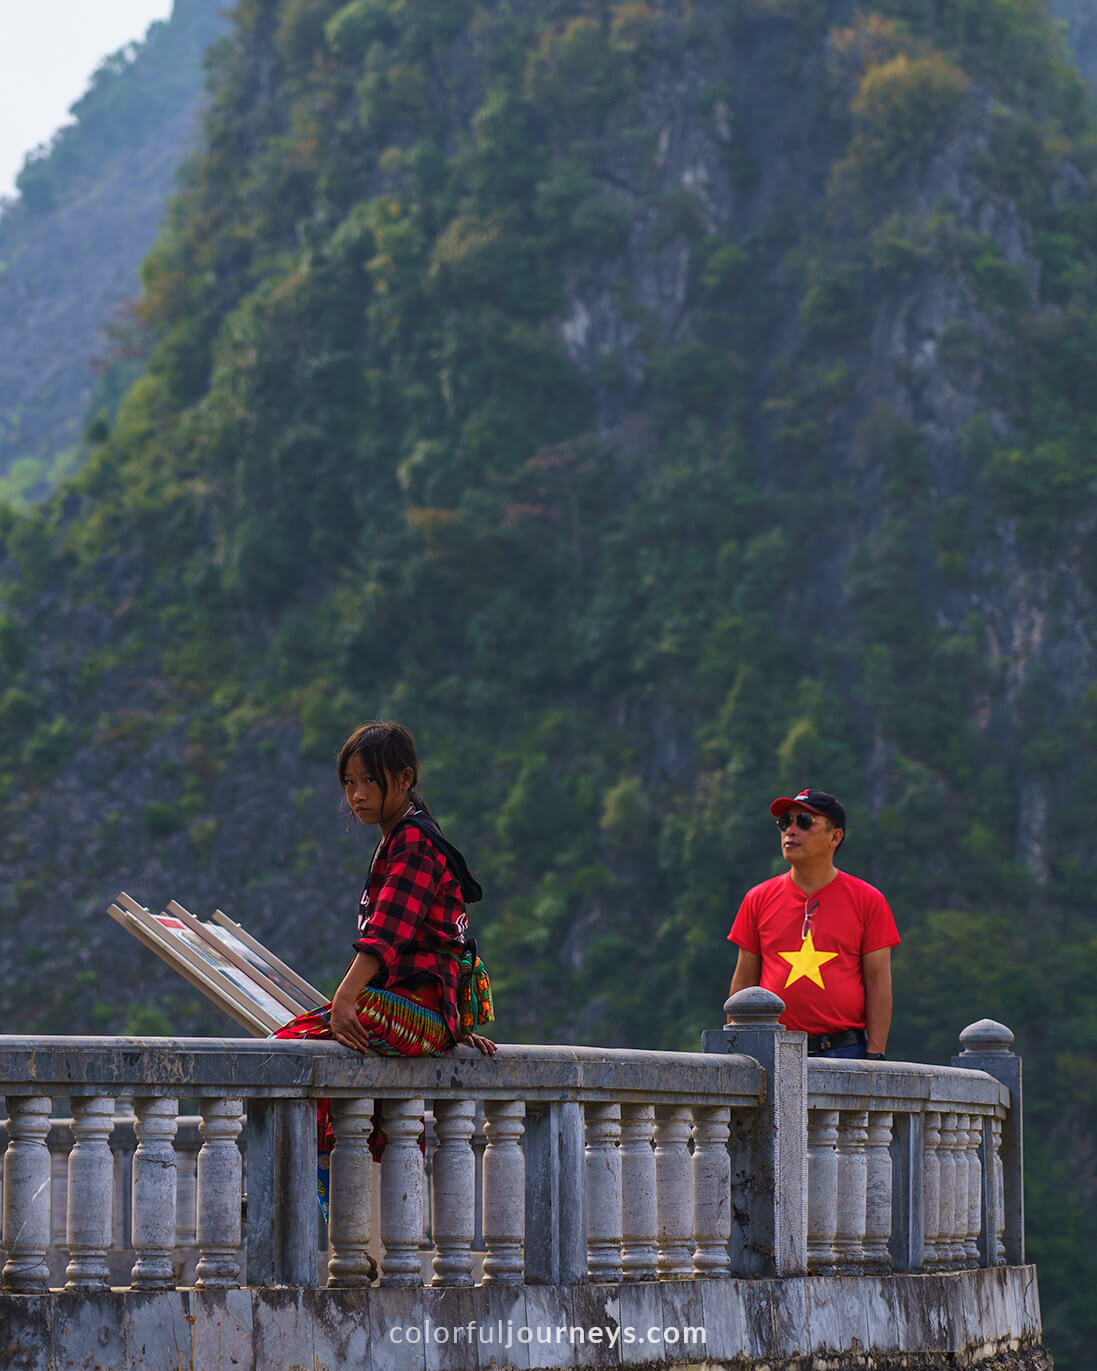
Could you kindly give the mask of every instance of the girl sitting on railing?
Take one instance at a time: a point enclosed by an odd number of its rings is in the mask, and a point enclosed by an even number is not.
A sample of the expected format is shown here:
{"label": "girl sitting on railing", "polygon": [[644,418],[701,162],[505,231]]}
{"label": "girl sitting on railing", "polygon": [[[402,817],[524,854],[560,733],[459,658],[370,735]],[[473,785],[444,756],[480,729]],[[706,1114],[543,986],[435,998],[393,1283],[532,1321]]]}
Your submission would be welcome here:
{"label": "girl sitting on railing", "polygon": [[[272,1035],[277,1038],[333,1038],[351,1049],[403,1056],[430,1056],[444,1053],[464,1041],[490,1057],[497,1046],[472,1029],[493,1018],[490,987],[469,934],[465,905],[482,899],[482,891],[457,848],[444,836],[417,789],[418,761],[412,735],[402,725],[388,721],[376,721],[360,725],[343,744],[336,767],[350,810],[362,825],[378,825],[382,834],[359,902],[357,953],[329,1005],[299,1016]],[[318,1120],[321,1170],[333,1143],[326,1100],[321,1101]],[[378,1160],[384,1145],[384,1136],[376,1125],[369,1146]]]}

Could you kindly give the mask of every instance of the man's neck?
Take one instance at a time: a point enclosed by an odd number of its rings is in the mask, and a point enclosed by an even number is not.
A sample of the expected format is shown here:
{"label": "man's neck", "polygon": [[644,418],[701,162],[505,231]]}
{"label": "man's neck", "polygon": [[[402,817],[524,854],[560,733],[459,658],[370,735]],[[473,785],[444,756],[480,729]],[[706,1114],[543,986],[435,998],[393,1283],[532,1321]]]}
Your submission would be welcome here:
{"label": "man's neck", "polygon": [[824,861],[801,864],[790,864],[790,876],[795,886],[806,896],[811,896],[834,880],[839,873],[832,860],[828,858]]}

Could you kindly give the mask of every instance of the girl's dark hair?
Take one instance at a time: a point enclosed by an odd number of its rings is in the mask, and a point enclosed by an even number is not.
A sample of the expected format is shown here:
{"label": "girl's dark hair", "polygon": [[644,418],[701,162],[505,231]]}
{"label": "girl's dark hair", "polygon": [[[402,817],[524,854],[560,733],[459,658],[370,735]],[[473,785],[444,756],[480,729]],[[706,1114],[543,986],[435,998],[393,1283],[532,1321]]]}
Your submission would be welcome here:
{"label": "girl's dark hair", "polygon": [[401,724],[386,720],[374,720],[363,724],[356,728],[343,744],[337,759],[337,773],[341,787],[346,785],[346,768],[353,756],[358,756],[366,769],[380,785],[383,798],[387,798],[387,775],[396,775],[409,766],[413,772],[412,788],[408,794],[412,804],[429,815],[430,811],[425,801],[416,788],[418,781],[418,759],[412,734]]}

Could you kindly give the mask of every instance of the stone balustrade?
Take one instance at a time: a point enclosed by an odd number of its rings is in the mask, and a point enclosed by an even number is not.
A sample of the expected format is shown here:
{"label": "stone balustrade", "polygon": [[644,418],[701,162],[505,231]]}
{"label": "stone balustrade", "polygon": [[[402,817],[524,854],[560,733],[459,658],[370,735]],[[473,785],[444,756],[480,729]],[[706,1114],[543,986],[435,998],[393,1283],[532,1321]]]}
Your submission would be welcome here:
{"label": "stone balustrade", "polygon": [[[474,1235],[482,1233],[481,1281],[497,1285],[648,1276],[678,1267],[678,1251],[658,1248],[659,1234],[684,1235],[684,1274],[728,1268],[727,1152],[718,1142],[734,1109],[756,1110],[766,1084],[758,1063],[737,1057],[560,1048],[503,1048],[491,1061],[465,1049],[431,1060],[361,1058],[327,1042],[0,1038],[0,1085],[7,1099],[7,1146],[4,1157],[3,1290],[30,1295],[50,1288],[51,1184],[56,1158],[48,1144],[54,1100],[67,1099],[72,1116],[67,1172],[65,1289],[108,1289],[118,1202],[111,1136],[117,1095],[132,1096],[134,1116],[128,1211],[135,1257],[129,1284],[134,1290],[166,1289],[176,1283],[180,1169],[173,1164],[179,1100],[197,1100],[200,1142],[195,1165],[194,1286],[204,1290],[241,1284],[242,1138],[248,1157],[246,1269],[249,1284],[317,1285],[319,1236],[315,1183],[315,1099],[327,1095],[334,1104],[326,1281],[336,1287],[369,1284],[373,1166],[367,1143],[373,1112],[380,1108],[387,1142],[380,1167],[377,1227],[383,1249],[381,1285],[419,1286],[424,1228],[424,1158],[419,1143],[426,1100],[433,1101],[436,1142],[432,1159],[433,1280],[438,1285],[472,1283]],[[656,1128],[667,1113],[682,1125],[662,1146],[674,1154],[661,1187],[654,1185]],[[485,1140],[478,1188],[471,1122],[479,1102]],[[651,1181],[622,1202],[622,1174]]]}
{"label": "stone balustrade", "polygon": [[[35,1295],[63,1282],[66,1290],[228,1289],[241,1285],[360,1287],[372,1282],[371,1251],[380,1255],[381,1286],[436,1286],[511,1286],[952,1270],[1024,1263],[1021,1201],[1020,1067],[1008,1029],[985,1020],[970,1027],[952,1067],[805,1058],[803,1036],[778,1027],[779,1000],[756,988],[729,1000],[732,1023],[705,1034],[705,1052],[680,1054],[566,1047],[504,1047],[490,1060],[464,1047],[436,1060],[363,1057],[326,1042],[0,1037],[0,1090],[7,1099],[7,1145],[3,1160],[3,1291]],[[333,1100],[329,1225],[322,1236],[315,1190],[315,1099]],[[367,1142],[377,1110],[388,1141],[377,1174]],[[419,1146],[428,1102],[434,1106],[430,1148]],[[245,1239],[240,1218],[246,1154],[248,1220]],[[67,1128],[50,1119],[59,1100],[72,1112]],[[195,1102],[197,1122],[180,1123],[180,1102]],[[117,1269],[121,1251],[133,1256],[127,1274]],[[123,1098],[133,1118],[115,1118]]]}

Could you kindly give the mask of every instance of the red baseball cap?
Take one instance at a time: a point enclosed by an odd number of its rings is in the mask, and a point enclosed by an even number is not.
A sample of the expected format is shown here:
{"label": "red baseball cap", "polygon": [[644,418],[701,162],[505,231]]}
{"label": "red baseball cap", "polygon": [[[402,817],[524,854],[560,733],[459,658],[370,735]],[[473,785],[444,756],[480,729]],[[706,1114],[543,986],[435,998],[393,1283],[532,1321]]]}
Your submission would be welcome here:
{"label": "red baseball cap", "polygon": [[774,816],[779,817],[792,807],[799,807],[827,818],[844,830],[846,826],[846,810],[832,794],[813,788],[805,788],[793,797],[779,797],[770,804],[770,811]]}

